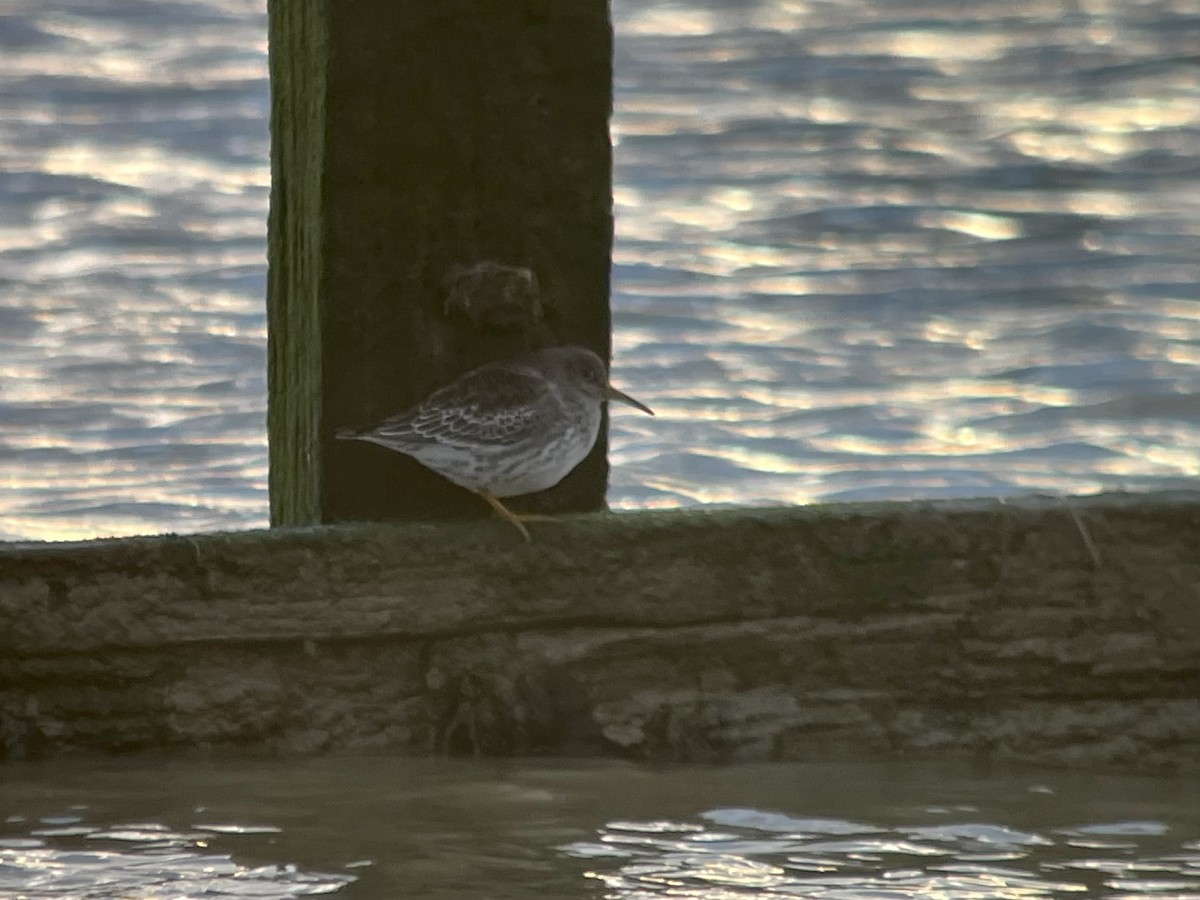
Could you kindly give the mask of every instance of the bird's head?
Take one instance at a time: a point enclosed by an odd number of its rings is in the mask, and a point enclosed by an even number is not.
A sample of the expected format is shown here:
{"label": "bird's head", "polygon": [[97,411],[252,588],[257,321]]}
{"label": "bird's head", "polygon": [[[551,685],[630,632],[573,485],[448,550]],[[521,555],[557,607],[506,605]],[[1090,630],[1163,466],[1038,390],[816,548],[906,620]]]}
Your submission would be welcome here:
{"label": "bird's head", "polygon": [[574,383],[587,394],[600,401],[616,400],[634,407],[650,415],[654,415],[653,410],[611,385],[607,368],[599,356],[589,350],[579,347],[558,348],[561,364],[570,374]]}

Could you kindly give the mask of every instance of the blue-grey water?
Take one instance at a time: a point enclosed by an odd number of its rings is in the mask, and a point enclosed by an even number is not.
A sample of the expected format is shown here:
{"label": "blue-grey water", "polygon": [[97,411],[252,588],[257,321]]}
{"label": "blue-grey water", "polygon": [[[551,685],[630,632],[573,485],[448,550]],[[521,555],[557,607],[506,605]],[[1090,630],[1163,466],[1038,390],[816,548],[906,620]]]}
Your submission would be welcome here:
{"label": "blue-grey water", "polygon": [[[610,502],[620,507],[1156,489],[1195,483],[1200,457],[1200,0],[924,0],[615,0],[615,382],[656,409],[659,417],[614,416]],[[0,10],[0,538],[54,538],[260,526],[267,520],[265,410],[265,225],[269,188],[265,0],[9,0]]]}
{"label": "blue-grey water", "polygon": [[1091,897],[1200,900],[1200,793],[1193,781],[1015,769],[994,771],[926,762],[878,764],[860,762],[653,768],[613,762],[503,763],[466,761],[328,757],[308,760],[96,760],[12,765],[0,785],[0,898],[181,899],[223,897],[285,898],[333,893],[348,898],[446,900],[604,898],[608,900],[741,900],[759,898],[1002,900],[1006,898]]}

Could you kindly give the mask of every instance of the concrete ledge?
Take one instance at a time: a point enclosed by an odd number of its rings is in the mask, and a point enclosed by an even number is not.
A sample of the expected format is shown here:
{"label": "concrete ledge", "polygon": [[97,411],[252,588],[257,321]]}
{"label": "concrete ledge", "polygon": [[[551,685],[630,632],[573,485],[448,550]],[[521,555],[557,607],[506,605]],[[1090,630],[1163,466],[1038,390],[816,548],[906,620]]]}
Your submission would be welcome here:
{"label": "concrete ledge", "polygon": [[589,515],[536,526],[532,545],[500,521],[437,525],[363,525],[58,544],[0,544],[0,754],[15,758],[88,750],[241,745],[293,752],[384,747],[438,753],[603,753],[682,760],[804,759],[841,752],[965,752],[1026,761],[1200,771],[1200,492],[1079,498],[836,505],[804,508]]}

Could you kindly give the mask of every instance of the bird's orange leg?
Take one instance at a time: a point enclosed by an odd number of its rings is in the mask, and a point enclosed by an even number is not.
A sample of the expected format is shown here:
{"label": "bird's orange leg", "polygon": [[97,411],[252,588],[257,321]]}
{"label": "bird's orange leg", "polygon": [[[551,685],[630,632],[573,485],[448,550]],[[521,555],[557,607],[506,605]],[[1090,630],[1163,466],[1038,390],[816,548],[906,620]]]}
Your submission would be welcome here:
{"label": "bird's orange leg", "polygon": [[521,533],[527,542],[531,542],[531,537],[524,523],[531,521],[554,521],[554,517],[540,514],[522,513],[515,513],[505,507],[499,499],[489,493],[481,491],[479,495],[487,502],[500,517],[514,525]]}

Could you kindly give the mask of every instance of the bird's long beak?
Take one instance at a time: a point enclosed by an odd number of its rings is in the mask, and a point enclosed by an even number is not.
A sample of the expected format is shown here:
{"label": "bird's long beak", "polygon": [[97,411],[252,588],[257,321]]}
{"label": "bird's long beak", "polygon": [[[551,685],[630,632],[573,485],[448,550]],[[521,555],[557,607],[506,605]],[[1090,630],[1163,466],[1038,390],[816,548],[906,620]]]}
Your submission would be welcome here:
{"label": "bird's long beak", "polygon": [[648,407],[631,397],[617,389],[610,384],[606,387],[605,397],[609,400],[618,400],[636,408],[652,416],[654,415],[653,411]]}

